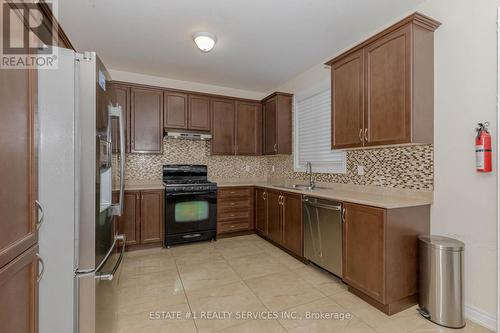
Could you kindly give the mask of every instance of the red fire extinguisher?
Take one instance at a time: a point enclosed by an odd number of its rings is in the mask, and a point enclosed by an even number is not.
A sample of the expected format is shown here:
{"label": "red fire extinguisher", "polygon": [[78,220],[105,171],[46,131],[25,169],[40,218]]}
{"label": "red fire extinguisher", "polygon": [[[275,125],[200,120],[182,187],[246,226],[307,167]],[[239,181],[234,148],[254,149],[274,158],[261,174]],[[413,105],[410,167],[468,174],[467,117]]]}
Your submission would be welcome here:
{"label": "red fire extinguisher", "polygon": [[491,140],[491,136],[487,129],[490,123],[486,122],[484,123],[478,123],[478,127],[476,129],[477,133],[475,145],[476,153],[476,170],[479,172],[492,172],[492,155]]}

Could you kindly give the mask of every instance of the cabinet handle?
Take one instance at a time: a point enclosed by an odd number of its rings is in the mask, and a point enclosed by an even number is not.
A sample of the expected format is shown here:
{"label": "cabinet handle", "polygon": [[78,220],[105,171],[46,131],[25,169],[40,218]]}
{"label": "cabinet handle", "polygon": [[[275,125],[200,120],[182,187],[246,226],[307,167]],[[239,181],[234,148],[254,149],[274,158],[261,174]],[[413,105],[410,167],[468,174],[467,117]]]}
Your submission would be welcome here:
{"label": "cabinet handle", "polygon": [[368,128],[365,128],[364,135],[365,137],[365,141],[368,142],[369,142],[368,135]]}
{"label": "cabinet handle", "polygon": [[281,201],[281,205],[284,206],[285,202],[285,198],[282,194],[281,198],[282,197]]}
{"label": "cabinet handle", "polygon": [[277,152],[277,145],[275,142],[274,147],[274,152]]}
{"label": "cabinet handle", "polygon": [[38,273],[37,278],[37,279],[38,284],[41,280],[44,274],[45,266],[44,267],[44,262],[41,256],[37,252],[36,256],[37,258],[37,262],[41,268]]}
{"label": "cabinet handle", "polygon": [[362,127],[359,131],[359,135],[358,135],[361,142],[363,142],[363,130]]}
{"label": "cabinet handle", "polygon": [[265,201],[266,199],[266,192],[263,192],[262,195],[263,200]]}
{"label": "cabinet handle", "polygon": [[344,207],[342,210],[342,221],[345,222],[346,209]]}
{"label": "cabinet handle", "polygon": [[236,204],[233,202],[229,204],[232,206],[234,206]]}
{"label": "cabinet handle", "polygon": [[37,207],[40,213],[40,215],[36,224],[36,230],[39,230],[44,221],[44,211],[43,207],[39,201],[37,200],[35,200],[35,204]]}

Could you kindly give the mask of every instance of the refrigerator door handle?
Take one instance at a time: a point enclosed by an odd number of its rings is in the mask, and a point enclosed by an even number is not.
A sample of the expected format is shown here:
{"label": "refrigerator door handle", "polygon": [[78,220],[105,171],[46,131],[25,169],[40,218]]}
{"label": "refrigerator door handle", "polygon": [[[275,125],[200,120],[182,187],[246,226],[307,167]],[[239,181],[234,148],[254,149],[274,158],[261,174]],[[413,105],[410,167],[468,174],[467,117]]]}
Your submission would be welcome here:
{"label": "refrigerator door handle", "polygon": [[122,241],[122,247],[120,253],[120,255],[116,263],[111,272],[96,272],[95,277],[97,279],[101,280],[112,281],[123,259],[125,252],[125,244],[126,236],[122,234],[123,235],[118,235],[117,234],[116,239]]}
{"label": "refrigerator door handle", "polygon": [[[112,245],[109,249],[105,256],[97,267],[93,269],[77,269],[75,272],[75,276],[78,277],[85,277],[93,275],[97,275],[97,274],[104,265],[112,253],[115,248],[118,241],[122,241],[123,242],[123,246],[121,256],[122,256],[124,251],[125,245],[125,235],[116,235],[114,238],[113,244]],[[121,257],[119,259],[121,262]]]}
{"label": "refrigerator door handle", "polygon": [[124,193],[124,187],[125,183],[124,179],[125,173],[125,121],[124,121],[122,108],[119,105],[115,106],[109,105],[109,113],[110,117],[114,117],[118,118],[119,126],[120,144],[120,182],[119,203],[111,205],[112,209],[111,211],[112,215],[121,216],[123,211]]}

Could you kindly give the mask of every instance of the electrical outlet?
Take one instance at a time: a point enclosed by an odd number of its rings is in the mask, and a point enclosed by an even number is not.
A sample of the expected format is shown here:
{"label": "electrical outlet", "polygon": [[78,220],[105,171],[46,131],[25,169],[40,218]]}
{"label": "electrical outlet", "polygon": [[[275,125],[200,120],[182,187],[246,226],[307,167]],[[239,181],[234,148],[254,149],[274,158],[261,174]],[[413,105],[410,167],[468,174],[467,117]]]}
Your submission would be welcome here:
{"label": "electrical outlet", "polygon": [[275,172],[275,167],[276,166],[272,165],[271,170],[273,172]]}
{"label": "electrical outlet", "polygon": [[358,165],[357,168],[357,172],[358,176],[363,176],[365,174],[364,169],[365,168],[361,165]]}
{"label": "electrical outlet", "polygon": [[250,172],[250,166],[248,165],[245,166],[245,171],[248,172]]}

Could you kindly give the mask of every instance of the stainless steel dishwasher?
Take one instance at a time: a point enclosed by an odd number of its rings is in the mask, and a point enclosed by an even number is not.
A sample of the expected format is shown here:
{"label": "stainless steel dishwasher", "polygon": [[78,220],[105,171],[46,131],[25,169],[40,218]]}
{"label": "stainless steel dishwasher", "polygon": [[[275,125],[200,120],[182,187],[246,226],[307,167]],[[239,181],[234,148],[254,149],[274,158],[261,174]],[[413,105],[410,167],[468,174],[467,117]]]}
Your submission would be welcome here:
{"label": "stainless steel dishwasher", "polygon": [[319,266],[342,278],[342,260],[343,238],[342,207],[342,203],[333,201],[304,196],[303,201],[304,244],[304,257]]}

